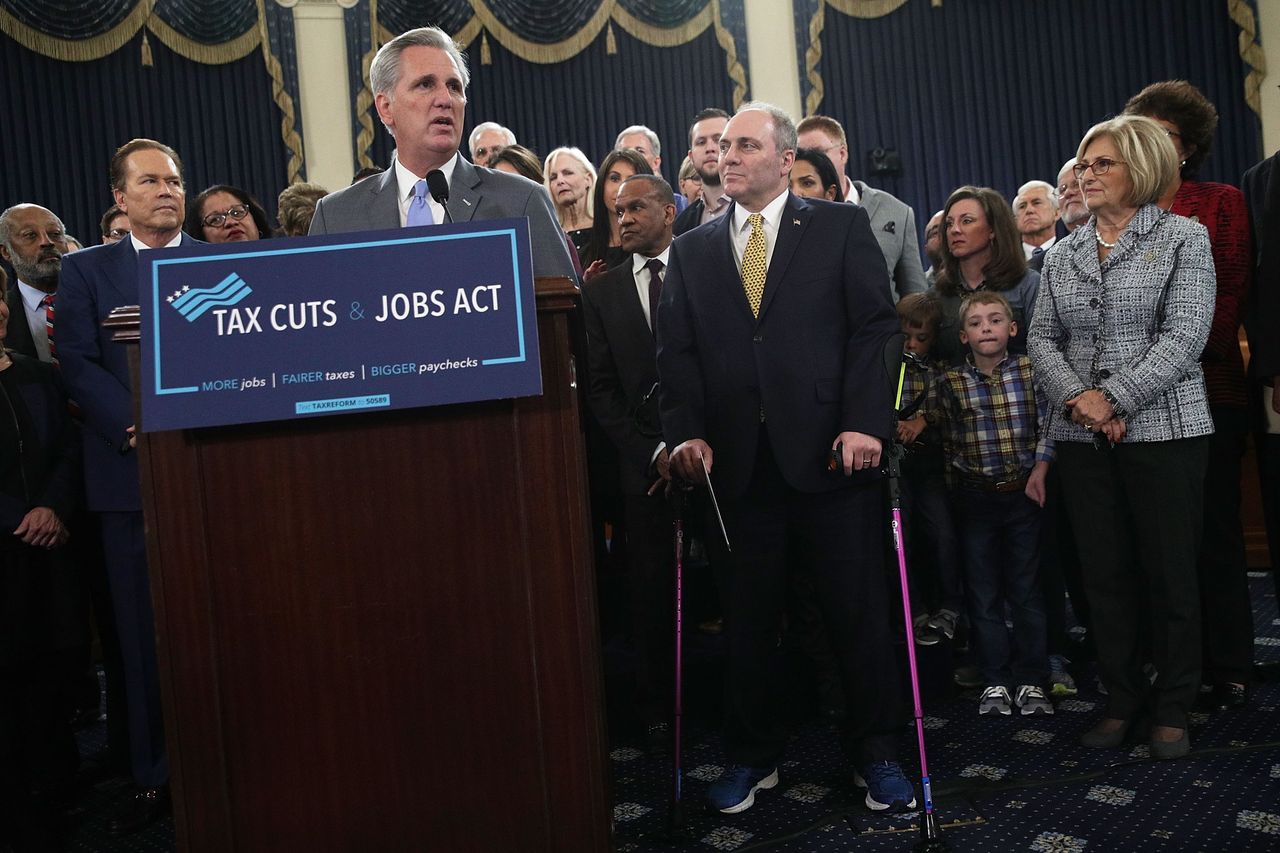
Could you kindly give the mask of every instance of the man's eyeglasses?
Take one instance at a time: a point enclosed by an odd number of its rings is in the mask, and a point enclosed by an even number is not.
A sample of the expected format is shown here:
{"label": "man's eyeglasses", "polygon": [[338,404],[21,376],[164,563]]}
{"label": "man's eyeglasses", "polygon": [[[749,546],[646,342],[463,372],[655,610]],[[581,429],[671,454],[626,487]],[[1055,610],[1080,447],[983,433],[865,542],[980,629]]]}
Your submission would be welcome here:
{"label": "man's eyeglasses", "polygon": [[1091,163],[1082,161],[1072,167],[1072,171],[1078,180],[1082,180],[1087,170],[1092,170],[1094,175],[1099,176],[1105,175],[1115,165],[1127,165],[1122,161],[1118,161],[1105,157],[1099,157]]}
{"label": "man's eyeglasses", "polygon": [[507,146],[501,145],[496,145],[488,148],[484,147],[480,147],[475,150],[474,155],[475,159],[481,159],[490,158],[499,154]]}
{"label": "man's eyeglasses", "polygon": [[205,226],[216,228],[222,226],[229,217],[234,221],[241,221],[249,212],[246,205],[241,204],[232,207],[225,211],[212,213],[204,217],[202,221]]}
{"label": "man's eyeglasses", "polygon": [[119,228],[111,228],[104,236],[108,237],[114,240],[120,240],[130,235],[131,231],[129,229]]}

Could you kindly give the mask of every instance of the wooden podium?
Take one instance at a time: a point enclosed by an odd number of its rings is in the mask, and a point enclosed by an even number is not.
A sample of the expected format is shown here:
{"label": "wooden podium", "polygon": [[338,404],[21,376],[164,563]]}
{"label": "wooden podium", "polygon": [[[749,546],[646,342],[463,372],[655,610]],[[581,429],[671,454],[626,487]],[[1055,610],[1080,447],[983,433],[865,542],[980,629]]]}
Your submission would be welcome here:
{"label": "wooden podium", "polygon": [[[577,290],[567,279],[539,279],[536,292],[544,395],[534,398],[252,425],[143,434],[138,447],[179,849],[186,851],[601,851],[609,849],[609,807],[595,587],[589,536],[584,455],[570,331]],[[108,321],[121,340],[138,339],[137,312],[124,309]]]}

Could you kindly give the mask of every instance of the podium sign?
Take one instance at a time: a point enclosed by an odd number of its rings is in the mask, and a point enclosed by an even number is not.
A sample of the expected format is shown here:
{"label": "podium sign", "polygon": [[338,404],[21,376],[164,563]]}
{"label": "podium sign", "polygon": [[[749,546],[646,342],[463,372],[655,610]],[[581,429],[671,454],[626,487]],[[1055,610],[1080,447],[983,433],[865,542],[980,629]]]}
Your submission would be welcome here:
{"label": "podium sign", "polygon": [[141,336],[142,430],[147,432],[538,395],[542,392],[528,223],[524,218],[324,236],[144,251],[139,256]]}

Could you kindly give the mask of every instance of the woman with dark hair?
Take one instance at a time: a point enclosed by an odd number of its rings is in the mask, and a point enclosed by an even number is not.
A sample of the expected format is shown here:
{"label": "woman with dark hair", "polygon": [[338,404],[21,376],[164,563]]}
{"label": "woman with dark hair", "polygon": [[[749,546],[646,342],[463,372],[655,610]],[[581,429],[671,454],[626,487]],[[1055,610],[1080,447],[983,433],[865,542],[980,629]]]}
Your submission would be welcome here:
{"label": "woman with dark hair", "polygon": [[960,344],[959,305],[965,295],[980,290],[999,291],[1012,306],[1019,333],[1010,339],[1010,351],[1025,352],[1026,331],[1033,313],[1040,282],[1039,274],[1028,268],[1013,212],[1008,202],[997,191],[985,187],[963,186],[952,192],[943,209],[942,265],[937,274],[933,291],[939,299],[943,315],[935,342],[935,358],[947,365],[960,365],[967,351]]}
{"label": "woman with dark hair", "polygon": [[[1214,429],[1198,359],[1210,332],[1216,278],[1206,228],[1156,205],[1178,168],[1174,148],[1161,126],[1146,117],[1123,115],[1092,127],[1079,145],[1075,171],[1092,217],[1045,255],[1043,285],[1027,345],[1055,416],[1048,432],[1055,443],[1065,505],[1075,532],[1107,706],[1101,720],[1080,738],[1083,746],[1116,749],[1142,717],[1151,724],[1150,749],[1153,758],[1176,758],[1189,752],[1188,717],[1201,682],[1200,595],[1197,570],[1209,436]],[[1149,660],[1158,674],[1152,684],[1142,670]]]}
{"label": "woman with dark hair", "polygon": [[63,849],[55,840],[60,814],[57,797],[71,788],[79,761],[75,740],[59,697],[60,678],[85,642],[87,621],[77,565],[67,556],[68,531],[64,523],[75,509],[81,476],[79,436],[67,410],[67,400],[57,372],[51,365],[4,349],[10,319],[5,276],[0,270],[0,845],[11,840],[22,850]]}
{"label": "woman with dark hair", "polygon": [[1165,130],[1177,155],[1179,170],[1156,204],[1162,208],[1200,222],[1208,231],[1216,272],[1217,284],[1211,333],[1200,359],[1215,430],[1209,441],[1209,460],[1205,482],[1204,534],[1199,559],[1203,633],[1203,677],[1213,688],[1213,702],[1221,711],[1245,705],[1246,687],[1252,676],[1254,639],[1241,514],[1241,468],[1249,428],[1247,384],[1238,336],[1241,307],[1250,285],[1254,255],[1246,204],[1242,191],[1231,185],[1193,180],[1209,153],[1218,119],[1216,109],[1195,86],[1181,80],[1152,83],[1128,101],[1124,114],[1148,116]]}
{"label": "woman with dark hair", "polygon": [[629,256],[621,247],[618,218],[614,211],[617,194],[623,181],[637,174],[653,174],[652,169],[646,159],[636,149],[624,148],[610,153],[601,164],[593,193],[593,219],[591,236],[582,255],[582,259],[585,269],[584,280],[589,280],[622,262]]}
{"label": "woman with dark hair", "polygon": [[842,182],[830,158],[821,149],[811,148],[798,148],[795,154],[795,159],[790,176],[790,188],[794,194],[807,198],[819,198],[833,201],[842,200]]}
{"label": "woman with dark hair", "polygon": [[188,234],[204,242],[217,243],[254,240],[271,237],[272,231],[266,212],[258,202],[244,190],[228,185],[215,185],[208,188],[195,197],[189,207],[184,226]]}
{"label": "woman with dark hair", "polygon": [[539,184],[544,184],[544,174],[542,164],[532,150],[522,145],[512,144],[504,147],[490,157],[488,168],[519,175]]}

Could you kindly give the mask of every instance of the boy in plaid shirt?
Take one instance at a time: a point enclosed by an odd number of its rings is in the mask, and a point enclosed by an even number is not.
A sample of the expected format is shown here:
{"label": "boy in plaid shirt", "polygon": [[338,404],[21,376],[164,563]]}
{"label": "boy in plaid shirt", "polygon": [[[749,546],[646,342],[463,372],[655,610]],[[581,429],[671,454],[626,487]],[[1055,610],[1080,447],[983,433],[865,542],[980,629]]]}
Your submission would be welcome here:
{"label": "boy in plaid shirt", "polygon": [[[1046,614],[1038,577],[1040,513],[1045,499],[1045,479],[1054,451],[1047,434],[1049,414],[1047,399],[1034,382],[1031,360],[1026,355],[1008,354],[1008,340],[1018,331],[1009,302],[997,292],[979,291],[964,298],[959,311],[961,342],[971,350],[964,365],[946,370],[939,388],[938,421],[943,433],[948,477],[952,485],[959,529],[972,642],[987,686],[980,699],[979,713],[1010,715],[1014,706],[1024,715],[1054,713],[1044,690],[1049,678]],[[1004,621],[1006,599],[1013,617],[1012,639]]]}
{"label": "boy in plaid shirt", "polygon": [[930,356],[941,320],[941,309],[936,299],[922,292],[903,297],[897,305],[902,331],[906,335],[902,392],[897,437],[906,451],[902,461],[901,494],[905,533],[909,554],[908,564],[912,575],[910,584],[915,640],[920,645],[935,645],[943,638],[954,639],[962,605],[961,572],[958,546],[944,474],[943,449],[939,429],[929,426],[927,418],[936,410],[942,369]]}

